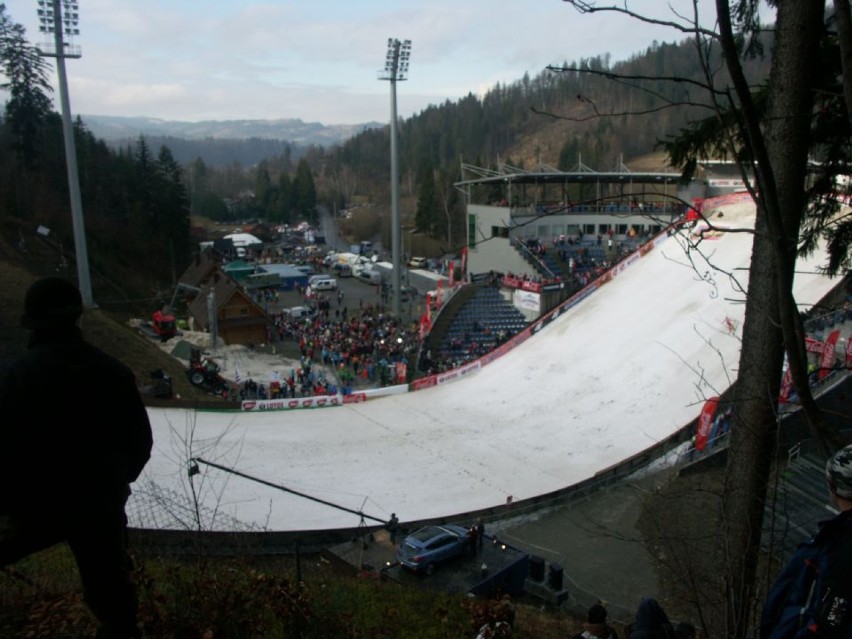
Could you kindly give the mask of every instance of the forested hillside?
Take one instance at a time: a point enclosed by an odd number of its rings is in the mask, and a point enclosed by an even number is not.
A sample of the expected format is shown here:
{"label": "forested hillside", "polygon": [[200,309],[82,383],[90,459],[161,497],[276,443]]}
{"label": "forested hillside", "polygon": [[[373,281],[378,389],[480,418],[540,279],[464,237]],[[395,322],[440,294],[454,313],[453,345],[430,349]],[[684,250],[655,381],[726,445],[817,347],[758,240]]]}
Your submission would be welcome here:
{"label": "forested hillside", "polygon": [[[615,170],[621,163],[653,152],[660,141],[676,134],[690,121],[711,115],[704,88],[708,78],[697,62],[693,43],[686,41],[679,44],[653,44],[627,61],[611,65],[608,56],[585,59],[549,68],[510,84],[496,86],[481,97],[471,94],[463,99],[432,106],[400,124],[399,142],[401,186],[413,198],[433,200],[430,211],[417,202],[417,229],[446,236],[445,210],[454,208],[454,234],[462,229],[463,219],[458,196],[451,184],[460,178],[460,162],[493,169],[500,163],[531,169],[543,164],[563,170],[575,169],[579,161],[597,170]],[[387,200],[389,167],[389,133],[387,129],[365,131],[329,152],[324,171],[335,196],[345,203],[355,192],[373,188],[371,198],[378,201]],[[751,58],[744,68],[754,85],[768,75],[768,62]],[[718,54],[706,71],[720,89],[729,84]]]}
{"label": "forested hillside", "polygon": [[[484,94],[432,106],[398,124],[403,223],[440,242],[456,245],[464,235],[464,203],[453,183],[459,180],[461,162],[494,169],[500,162],[529,169],[542,164],[569,170],[579,163],[607,171],[653,151],[659,141],[676,133],[691,120],[710,114],[695,96],[707,94],[695,84],[707,81],[689,42],[652,45],[629,60],[612,65],[606,56],[565,63],[493,88]],[[218,151],[235,154],[228,163],[214,165],[198,157],[179,163],[172,147],[180,148],[183,159],[193,154],[188,140],[139,138],[116,150],[95,136],[78,119],[75,130],[81,189],[93,267],[106,273],[129,269],[129,279],[140,281],[143,297],[168,288],[186,265],[201,238],[191,237],[191,215],[200,215],[221,221],[260,220],[281,224],[315,219],[317,203],[338,211],[357,203],[371,203],[377,219],[386,219],[389,200],[389,127],[368,129],[339,145],[302,147],[266,142],[269,156],[250,164],[241,162],[235,145],[217,139]],[[2,10],[1,15],[0,62],[11,95],[0,122],[0,215],[49,228],[52,239],[69,252],[73,250],[62,129],[50,92],[47,63],[27,40],[25,32]],[[768,65],[757,60],[746,68],[754,83],[766,76]],[[717,58],[709,66],[719,87],[727,85]]]}

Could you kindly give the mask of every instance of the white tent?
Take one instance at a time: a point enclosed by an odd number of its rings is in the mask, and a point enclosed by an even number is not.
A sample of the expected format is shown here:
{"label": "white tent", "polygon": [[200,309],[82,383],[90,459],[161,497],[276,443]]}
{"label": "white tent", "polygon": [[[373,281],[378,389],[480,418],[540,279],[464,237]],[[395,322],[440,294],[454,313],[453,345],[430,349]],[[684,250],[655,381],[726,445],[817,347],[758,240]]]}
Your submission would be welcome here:
{"label": "white tent", "polygon": [[262,240],[248,233],[235,233],[226,236],[222,239],[230,239],[235,247],[245,247],[256,244],[263,244]]}

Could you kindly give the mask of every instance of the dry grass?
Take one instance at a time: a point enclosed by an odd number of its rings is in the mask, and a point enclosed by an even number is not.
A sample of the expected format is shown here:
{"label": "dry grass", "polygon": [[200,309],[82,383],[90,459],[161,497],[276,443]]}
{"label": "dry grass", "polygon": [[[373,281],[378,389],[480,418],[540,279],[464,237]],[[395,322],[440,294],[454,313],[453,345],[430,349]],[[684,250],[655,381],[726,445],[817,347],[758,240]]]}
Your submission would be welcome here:
{"label": "dry grass", "polygon": [[[41,276],[58,275],[76,280],[73,262],[64,270],[57,270],[58,256],[56,245],[36,234],[30,225],[6,220],[0,227],[0,365],[14,359],[26,350],[28,332],[19,326],[24,295],[29,285]],[[123,322],[128,313],[126,307],[116,311],[107,308],[87,310],[81,320],[80,326],[87,340],[124,363],[133,370],[141,387],[150,383],[150,372],[162,368],[171,376],[175,392],[189,400],[204,400],[211,397],[189,383],[181,362],[165,353],[154,344]],[[102,283],[97,276],[93,276],[94,299],[98,302],[101,289],[105,297],[115,296],[113,283]]]}

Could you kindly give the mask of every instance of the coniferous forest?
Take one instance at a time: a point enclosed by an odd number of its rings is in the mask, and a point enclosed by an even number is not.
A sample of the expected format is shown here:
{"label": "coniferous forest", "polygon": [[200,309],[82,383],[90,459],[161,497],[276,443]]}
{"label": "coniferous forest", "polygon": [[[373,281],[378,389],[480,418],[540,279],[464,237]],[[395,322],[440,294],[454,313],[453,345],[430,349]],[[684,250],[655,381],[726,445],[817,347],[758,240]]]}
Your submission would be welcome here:
{"label": "coniferous forest", "polygon": [[[495,86],[482,96],[473,95],[436,105],[399,122],[400,175],[405,217],[420,231],[443,239],[463,236],[463,202],[453,183],[459,180],[461,163],[492,169],[503,163],[529,169],[542,164],[568,171],[581,163],[605,171],[656,150],[659,142],[676,134],[692,120],[708,116],[683,79],[701,80],[704,72],[696,63],[689,43],[653,43],[629,59],[613,64],[607,55],[577,60],[528,74],[514,83]],[[181,166],[166,143],[155,148],[141,135],[134,143],[117,149],[92,135],[79,117],[74,124],[83,204],[93,259],[144,266],[153,281],[165,284],[187,264],[197,244],[191,234],[191,215],[199,215],[221,221],[255,219],[278,223],[315,220],[317,203],[339,211],[356,201],[372,203],[382,210],[389,200],[389,127],[368,129],[337,146],[284,147],[283,152],[246,167],[236,159],[228,164],[205,162],[202,154]],[[72,248],[62,127],[48,82],[49,64],[27,39],[27,35],[0,4],[0,56],[3,83],[9,94],[0,123],[0,215],[43,225]],[[755,81],[767,75],[769,66],[757,59],[746,70]]]}

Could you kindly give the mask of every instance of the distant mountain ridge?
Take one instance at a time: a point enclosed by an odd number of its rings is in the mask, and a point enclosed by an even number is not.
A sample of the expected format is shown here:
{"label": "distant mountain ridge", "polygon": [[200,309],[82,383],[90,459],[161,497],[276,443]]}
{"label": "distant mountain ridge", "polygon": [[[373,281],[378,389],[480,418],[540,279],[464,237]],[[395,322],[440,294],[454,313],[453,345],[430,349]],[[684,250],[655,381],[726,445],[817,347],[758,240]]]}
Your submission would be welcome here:
{"label": "distant mountain ridge", "polygon": [[385,123],[372,122],[352,125],[343,124],[327,125],[316,122],[305,122],[297,118],[266,120],[209,120],[197,122],[164,120],[155,118],[90,115],[80,115],[81,119],[92,134],[108,142],[133,139],[144,136],[184,138],[188,140],[223,139],[243,140],[253,138],[284,141],[302,146],[319,145],[326,147],[341,143],[365,130],[385,126]]}

